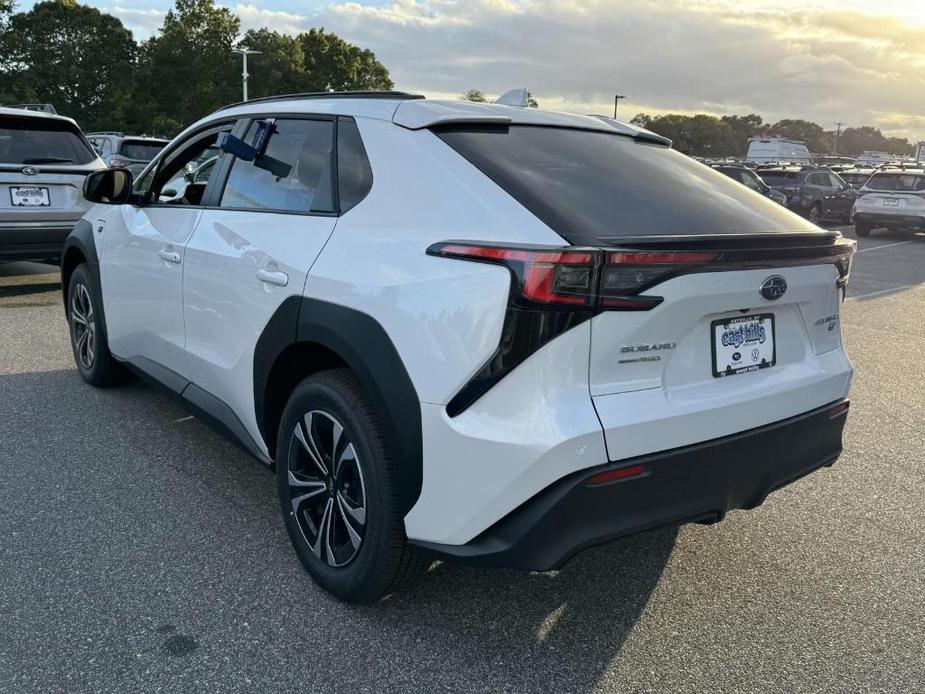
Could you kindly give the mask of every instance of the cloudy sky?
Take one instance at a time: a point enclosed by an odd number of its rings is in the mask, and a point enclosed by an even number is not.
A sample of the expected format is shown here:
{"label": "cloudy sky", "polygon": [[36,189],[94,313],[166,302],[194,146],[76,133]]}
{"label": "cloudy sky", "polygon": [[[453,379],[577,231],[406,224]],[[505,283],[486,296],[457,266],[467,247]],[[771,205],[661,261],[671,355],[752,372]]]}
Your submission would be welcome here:
{"label": "cloudy sky", "polygon": [[[925,140],[925,0],[383,0],[368,2],[305,0],[255,0],[236,4],[226,1],[247,28],[265,26],[289,33],[319,25],[374,51],[391,72],[398,88],[437,96],[454,96],[474,87],[495,95],[512,87],[529,87],[543,107],[582,112],[612,112],[614,91],[628,96],[620,105],[621,118],[644,112],[760,113],[767,121],[787,117],[808,118],[828,127],[837,119],[849,125],[875,124],[888,133]],[[142,39],[156,31],[171,0],[89,0],[90,4],[116,15]]]}

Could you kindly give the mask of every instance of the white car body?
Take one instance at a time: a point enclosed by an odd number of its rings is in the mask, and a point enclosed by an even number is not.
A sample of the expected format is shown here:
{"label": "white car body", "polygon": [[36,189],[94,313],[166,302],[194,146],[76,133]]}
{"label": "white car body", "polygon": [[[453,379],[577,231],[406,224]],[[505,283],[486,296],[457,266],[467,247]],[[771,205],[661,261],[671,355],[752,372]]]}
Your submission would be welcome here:
{"label": "white car body", "polygon": [[[75,255],[89,233],[95,249],[111,354],[167,385],[219,420],[256,456],[267,463],[274,457],[273,432],[263,420],[264,355],[274,339],[267,329],[284,315],[298,315],[297,335],[342,347],[344,362],[370,377],[370,393],[379,393],[374,370],[381,367],[382,395],[396,424],[421,434],[404,452],[419,446],[420,477],[404,518],[410,543],[437,556],[548,569],[587,544],[666,522],[719,518],[730,507],[751,507],[798,472],[790,471],[736,491],[735,500],[640,512],[627,527],[586,528],[548,543],[551,548],[507,551],[491,529],[515,523],[518,511],[578,475],[624,470],[651,455],[718,441],[732,446],[738,436],[784,421],[837,421],[825,412],[847,398],[853,370],[841,343],[839,317],[851,243],[836,238],[718,173],[697,164],[696,195],[710,195],[713,188],[736,200],[728,210],[760,224],[765,217],[795,233],[784,237],[837,245],[842,261],[769,261],[719,272],[679,272],[650,290],[662,298],[652,310],[592,310],[533,350],[478,395],[458,400],[489,365],[506,360],[513,272],[503,265],[441,256],[446,241],[567,250],[568,240],[435,134],[441,128],[542,126],[649,143],[648,149],[666,147],[653,136],[616,121],[515,107],[417,99],[316,97],[249,102],[216,112],[182,132],[161,156],[169,157],[196,133],[226,122],[242,137],[247,119],[348,118],[355,122],[372,171],[372,185],[360,202],[346,212],[302,214],[214,205],[128,204],[94,206],[72,245]],[[774,316],[775,365],[723,378],[711,372],[713,322],[737,318],[744,312]],[[837,458],[834,442],[824,455],[813,453],[812,469]],[[770,300],[758,293],[780,280],[787,292]],[[217,176],[233,165],[231,155],[223,153]],[[354,319],[366,332],[351,332]],[[648,156],[641,145],[631,156]],[[607,489],[630,489],[630,481]]]}
{"label": "white car body", "polygon": [[859,191],[859,196],[854,205],[853,216],[856,226],[869,233],[870,229],[881,227],[900,230],[925,231],[925,169],[886,169],[874,172]]}

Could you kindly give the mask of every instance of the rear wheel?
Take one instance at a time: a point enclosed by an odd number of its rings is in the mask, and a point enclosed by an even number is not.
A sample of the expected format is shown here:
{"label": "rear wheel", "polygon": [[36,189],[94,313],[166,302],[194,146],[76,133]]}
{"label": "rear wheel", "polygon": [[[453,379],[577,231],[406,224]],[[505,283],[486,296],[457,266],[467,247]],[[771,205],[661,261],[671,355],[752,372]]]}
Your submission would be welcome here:
{"label": "rear wheel", "polygon": [[99,292],[85,263],[76,267],[70,277],[66,309],[72,348],[78,372],[86,382],[98,387],[106,387],[122,383],[130,377],[128,371],[114,359],[109,349],[100,311],[101,303]]}
{"label": "rear wheel", "polygon": [[867,237],[871,234],[872,226],[867,222],[855,221],[855,233],[857,237]]}
{"label": "rear wheel", "polygon": [[278,491],[284,520],[296,552],[306,570],[319,585],[337,597],[348,602],[370,602],[409,584],[429,565],[408,546],[398,496],[398,470],[390,455],[380,419],[366,393],[349,370],[337,369],[308,377],[295,389],[285,409],[278,434],[276,456]]}

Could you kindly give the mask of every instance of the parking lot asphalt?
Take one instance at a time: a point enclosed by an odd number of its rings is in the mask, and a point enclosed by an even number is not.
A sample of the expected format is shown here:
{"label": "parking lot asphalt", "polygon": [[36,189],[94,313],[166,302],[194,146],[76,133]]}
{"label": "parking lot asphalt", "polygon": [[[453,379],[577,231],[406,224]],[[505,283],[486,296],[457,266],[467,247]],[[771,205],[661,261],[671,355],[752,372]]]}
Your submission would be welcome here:
{"label": "parking lot asphalt", "polygon": [[100,391],[83,384],[73,367],[55,268],[31,264],[0,264],[0,692],[619,692],[925,692],[925,247],[925,238],[876,233],[861,242],[843,315],[845,339],[856,369],[844,454],[837,464],[772,495],[759,510],[732,513],[719,525],[664,529],[587,551],[558,572],[542,574],[467,569],[438,563],[415,589],[369,607],[341,605],[315,587],[298,564],[280,520],[272,474],[160,392],[140,382]]}

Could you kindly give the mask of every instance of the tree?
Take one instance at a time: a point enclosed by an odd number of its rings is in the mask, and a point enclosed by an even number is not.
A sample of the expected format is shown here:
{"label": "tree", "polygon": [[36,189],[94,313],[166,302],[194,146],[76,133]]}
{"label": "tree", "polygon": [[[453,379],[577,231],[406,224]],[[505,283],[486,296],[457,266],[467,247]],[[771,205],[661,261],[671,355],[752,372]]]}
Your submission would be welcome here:
{"label": "tree", "polygon": [[240,44],[262,52],[249,61],[249,89],[253,96],[259,96],[286,93],[335,90],[388,90],[394,87],[387,70],[376,58],[372,51],[361,49],[322,29],[311,29],[294,37],[266,29],[247,31]]}
{"label": "tree", "polygon": [[851,156],[857,156],[863,151],[882,151],[899,155],[908,155],[913,153],[914,146],[905,138],[886,138],[879,129],[869,126],[856,127],[843,130],[839,139],[839,150]]}
{"label": "tree", "polygon": [[296,39],[301,45],[304,56],[304,70],[302,74],[303,89],[307,91],[346,90],[391,90],[394,86],[388,71],[378,60],[372,51],[354,46],[334,34],[325,32],[323,28],[319,29],[312,28],[309,32],[299,34]]}
{"label": "tree", "polygon": [[144,43],[140,52],[137,107],[135,115],[138,127],[145,131],[171,135],[215,109],[241,99],[239,58],[231,52],[232,45],[239,32],[240,21],[228,8],[216,6],[213,0],[177,0],[175,7],[167,13],[160,33]]}
{"label": "tree", "polygon": [[0,39],[0,101],[51,102],[60,113],[73,117],[87,130],[116,127],[124,122],[132,97],[134,64],[137,48],[131,34],[117,18],[71,0],[50,0],[36,4],[29,12],[13,14]]}
{"label": "tree", "polygon": [[460,99],[471,102],[486,103],[490,101],[487,96],[482,90],[476,89],[470,89],[459,97]]}
{"label": "tree", "polygon": [[630,122],[671,139],[675,149],[694,156],[721,157],[728,155],[736,149],[736,141],[734,133],[730,126],[718,118],[703,114],[691,116],[676,114],[668,114],[656,117],[651,117],[645,114],[639,114]]}
{"label": "tree", "polygon": [[761,116],[754,114],[750,114],[743,116],[734,115],[728,116],[723,116],[720,120],[730,128],[735,144],[734,148],[728,153],[735,156],[744,156],[747,151],[747,145],[749,138],[757,135],[761,135],[766,127]]}

